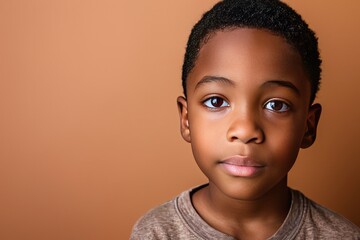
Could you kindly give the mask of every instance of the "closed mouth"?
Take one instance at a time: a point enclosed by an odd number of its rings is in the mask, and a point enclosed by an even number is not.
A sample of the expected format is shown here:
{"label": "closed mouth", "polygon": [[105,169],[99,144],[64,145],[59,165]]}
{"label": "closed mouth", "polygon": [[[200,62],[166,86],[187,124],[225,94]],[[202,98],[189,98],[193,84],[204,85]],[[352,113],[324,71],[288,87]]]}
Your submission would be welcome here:
{"label": "closed mouth", "polygon": [[261,172],[265,167],[266,166],[248,157],[245,157],[236,155],[221,161],[219,161],[219,163],[227,174],[237,177],[254,177],[260,174]]}
{"label": "closed mouth", "polygon": [[220,161],[219,163],[223,164],[227,164],[231,165],[247,167],[262,167],[266,166],[256,161],[251,158],[244,156],[236,155],[231,157],[230,157],[226,159]]}

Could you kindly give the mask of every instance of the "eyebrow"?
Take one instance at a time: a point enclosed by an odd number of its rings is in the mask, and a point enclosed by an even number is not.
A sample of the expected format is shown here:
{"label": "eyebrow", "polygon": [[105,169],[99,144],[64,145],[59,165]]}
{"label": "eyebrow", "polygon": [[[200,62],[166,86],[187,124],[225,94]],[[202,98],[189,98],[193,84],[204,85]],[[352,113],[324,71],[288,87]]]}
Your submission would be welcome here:
{"label": "eyebrow", "polygon": [[[227,85],[231,86],[235,86],[236,85],[235,82],[227,78],[218,76],[205,76],[196,84],[195,89],[195,90],[202,85],[207,83],[216,82]],[[266,87],[270,86],[275,85],[288,88],[289,89],[296,93],[298,95],[300,95],[300,90],[292,83],[288,81],[282,80],[269,80],[262,84],[262,87]]]}
{"label": "eyebrow", "polygon": [[282,80],[270,80],[262,84],[262,87],[268,87],[266,86],[276,85],[288,88],[290,89],[298,95],[300,95],[300,90],[292,83],[288,81]]}
{"label": "eyebrow", "polygon": [[218,76],[205,76],[196,84],[195,89],[195,90],[200,86],[206,83],[216,82],[219,83],[227,85],[234,86],[235,84],[235,82],[227,78]]}

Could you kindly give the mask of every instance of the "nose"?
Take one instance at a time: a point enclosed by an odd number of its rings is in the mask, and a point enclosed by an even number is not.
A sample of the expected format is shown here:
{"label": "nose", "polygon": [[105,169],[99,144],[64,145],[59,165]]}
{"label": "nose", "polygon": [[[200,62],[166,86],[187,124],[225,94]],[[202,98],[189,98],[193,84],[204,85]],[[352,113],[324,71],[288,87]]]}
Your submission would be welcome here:
{"label": "nose", "polygon": [[256,143],[258,144],[264,142],[265,136],[263,130],[258,122],[257,117],[253,114],[252,114],[247,111],[246,113],[234,113],[230,121],[230,124],[228,129],[227,134],[228,141],[232,142],[236,142],[238,141],[242,142],[246,144],[251,143]]}

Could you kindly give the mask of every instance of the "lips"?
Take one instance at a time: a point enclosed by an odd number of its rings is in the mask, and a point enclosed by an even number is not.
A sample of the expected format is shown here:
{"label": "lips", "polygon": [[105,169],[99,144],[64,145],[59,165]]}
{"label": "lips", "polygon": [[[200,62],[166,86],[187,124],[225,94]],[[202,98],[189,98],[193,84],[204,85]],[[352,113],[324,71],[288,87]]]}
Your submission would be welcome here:
{"label": "lips", "polygon": [[219,162],[222,167],[227,174],[238,177],[254,177],[260,174],[266,166],[248,157],[245,157],[236,155],[226,159]]}

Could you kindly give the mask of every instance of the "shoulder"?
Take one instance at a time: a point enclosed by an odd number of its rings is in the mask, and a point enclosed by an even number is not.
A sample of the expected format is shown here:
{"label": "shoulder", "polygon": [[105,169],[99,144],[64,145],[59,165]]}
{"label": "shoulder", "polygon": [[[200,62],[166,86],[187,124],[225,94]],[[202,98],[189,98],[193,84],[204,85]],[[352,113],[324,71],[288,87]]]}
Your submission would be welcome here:
{"label": "shoulder", "polygon": [[132,231],[131,239],[151,239],[150,235],[151,236],[161,235],[169,228],[171,228],[170,224],[171,225],[175,222],[177,222],[177,215],[175,207],[174,200],[165,203],[159,206],[152,209],[143,215],[135,224]]}
{"label": "shoulder", "polygon": [[360,228],[341,215],[334,212],[320,205],[306,197],[299,192],[301,199],[302,197],[306,206],[306,212],[303,219],[302,229],[306,236],[311,237],[318,239],[360,239]]}
{"label": "shoulder", "polygon": [[132,231],[130,238],[131,240],[140,239],[178,239],[182,236],[187,239],[192,239],[191,234],[185,221],[182,215],[179,211],[178,204],[179,198],[190,193],[187,191],[172,200],[152,209],[143,215],[135,224]]}

